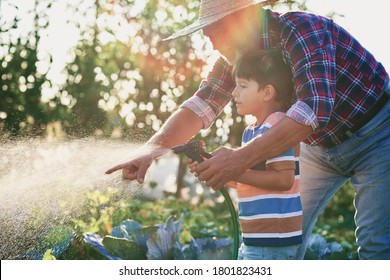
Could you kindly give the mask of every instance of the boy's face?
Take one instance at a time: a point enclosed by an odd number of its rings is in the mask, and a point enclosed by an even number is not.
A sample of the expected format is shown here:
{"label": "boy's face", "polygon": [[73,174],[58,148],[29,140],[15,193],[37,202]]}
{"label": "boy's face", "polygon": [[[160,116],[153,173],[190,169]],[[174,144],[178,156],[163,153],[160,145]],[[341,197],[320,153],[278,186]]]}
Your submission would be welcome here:
{"label": "boy's face", "polygon": [[235,82],[236,82],[236,86],[232,94],[237,107],[238,114],[243,115],[255,115],[259,113],[264,107],[264,89],[259,88],[259,84],[255,81],[250,79],[250,80],[245,79],[236,77]]}

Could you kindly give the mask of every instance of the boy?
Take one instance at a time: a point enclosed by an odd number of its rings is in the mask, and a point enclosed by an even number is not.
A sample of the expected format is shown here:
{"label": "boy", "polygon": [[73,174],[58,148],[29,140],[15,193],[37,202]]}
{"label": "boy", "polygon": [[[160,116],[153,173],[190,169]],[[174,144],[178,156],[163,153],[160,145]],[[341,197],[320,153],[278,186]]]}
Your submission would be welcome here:
{"label": "boy", "polygon": [[[242,230],[243,243],[240,248],[239,259],[249,260],[260,259],[295,259],[298,247],[302,240],[302,209],[297,181],[299,174],[298,158],[299,154],[299,147],[290,149],[276,157],[260,163],[243,173],[236,182],[231,182],[230,187],[237,187],[239,216]],[[233,73],[236,83],[233,95],[239,115],[252,115],[256,117],[256,123],[249,125],[243,133],[242,144],[244,145],[259,135],[264,133],[282,119],[287,108],[291,105],[293,92],[291,71],[283,61],[279,50],[252,52],[242,56],[233,69]],[[197,163],[193,163],[189,166],[193,173]]]}

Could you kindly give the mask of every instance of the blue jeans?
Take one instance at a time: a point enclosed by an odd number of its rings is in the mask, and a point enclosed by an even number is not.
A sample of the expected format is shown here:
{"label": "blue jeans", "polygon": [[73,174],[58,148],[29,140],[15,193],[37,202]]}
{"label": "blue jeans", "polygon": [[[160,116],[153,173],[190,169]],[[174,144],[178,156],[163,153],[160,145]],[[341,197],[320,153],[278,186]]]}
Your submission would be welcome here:
{"label": "blue jeans", "polygon": [[331,148],[302,144],[300,159],[301,172],[300,181],[301,197],[303,208],[303,243],[298,251],[297,258],[303,259],[310,235],[317,218],[334,195],[349,178],[356,191],[354,200],[356,231],[356,239],[359,246],[358,251],[360,259],[390,259],[390,101],[363,127],[350,138],[339,145]]}
{"label": "blue jeans", "polygon": [[299,245],[286,246],[282,247],[266,247],[248,246],[242,243],[238,253],[238,260],[288,260],[295,259]]}

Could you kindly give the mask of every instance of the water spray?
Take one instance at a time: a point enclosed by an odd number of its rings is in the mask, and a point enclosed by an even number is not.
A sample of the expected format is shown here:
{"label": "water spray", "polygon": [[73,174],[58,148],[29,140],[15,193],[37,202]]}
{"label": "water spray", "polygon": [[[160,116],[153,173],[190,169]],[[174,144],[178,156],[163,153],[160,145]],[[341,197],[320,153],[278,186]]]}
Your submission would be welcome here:
{"label": "water spray", "polygon": [[98,191],[104,193],[112,189],[122,199],[133,199],[141,195],[152,196],[152,192],[147,194],[145,188],[129,187],[130,182],[122,180],[119,174],[113,178],[107,177],[104,173],[105,168],[114,162],[107,159],[121,158],[130,151],[134,151],[134,157],[150,152],[152,148],[142,148],[138,145],[116,140],[117,141],[89,138],[66,140],[51,140],[30,137],[8,140],[0,136],[0,259],[31,259],[38,258],[53,244],[44,242],[44,238],[51,229],[59,227],[69,228],[71,222],[77,219],[88,219],[88,217],[81,216],[88,207],[89,199],[86,193]]}
{"label": "water spray", "polygon": [[[198,140],[191,140],[185,144],[177,146],[172,148],[172,151],[176,154],[184,154],[193,161],[195,161],[199,163],[204,161],[204,158],[210,158],[213,156],[206,152],[204,146],[205,146],[203,142]],[[227,191],[226,186],[220,189],[221,194],[223,195],[229,211],[230,213],[233,229],[233,236],[234,242],[232,259],[236,260],[238,256],[239,242],[239,227],[238,216],[231,198]]]}

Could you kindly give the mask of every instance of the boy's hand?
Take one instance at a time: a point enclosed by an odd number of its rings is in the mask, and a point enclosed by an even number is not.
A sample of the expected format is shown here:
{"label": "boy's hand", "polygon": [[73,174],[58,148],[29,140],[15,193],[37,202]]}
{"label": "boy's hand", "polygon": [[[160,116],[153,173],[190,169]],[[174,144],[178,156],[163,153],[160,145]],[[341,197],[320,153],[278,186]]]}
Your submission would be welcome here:
{"label": "boy's hand", "polygon": [[190,170],[191,173],[196,177],[198,177],[199,174],[196,172],[196,168],[199,163],[197,161],[193,161],[190,159],[188,159],[188,166]]}

